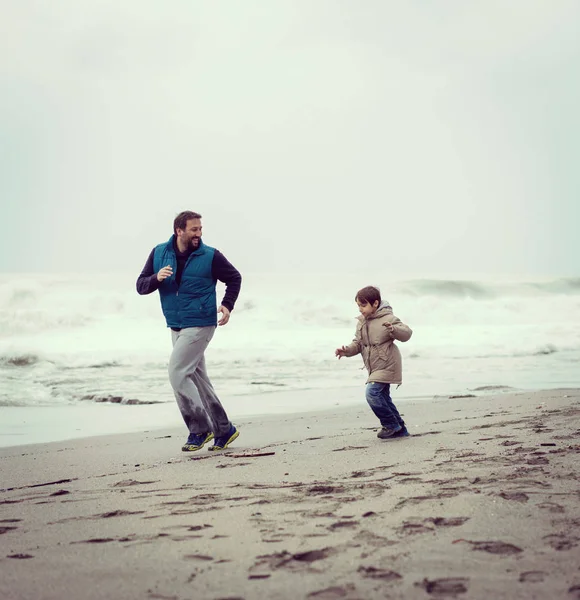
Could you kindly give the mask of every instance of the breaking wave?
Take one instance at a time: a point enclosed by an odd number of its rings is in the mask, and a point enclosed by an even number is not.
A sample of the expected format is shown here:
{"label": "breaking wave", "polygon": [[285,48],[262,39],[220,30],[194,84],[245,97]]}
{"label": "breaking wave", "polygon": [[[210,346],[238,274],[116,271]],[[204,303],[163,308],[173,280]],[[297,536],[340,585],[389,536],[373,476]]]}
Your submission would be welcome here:
{"label": "breaking wave", "polygon": [[39,357],[35,355],[31,354],[23,354],[21,355],[14,355],[0,356],[0,366],[13,367],[28,367],[35,364],[39,361]]}
{"label": "breaking wave", "polygon": [[424,279],[405,282],[402,287],[403,291],[412,296],[419,296],[423,295],[436,296],[444,298],[454,298],[489,299],[505,297],[521,297],[539,295],[559,295],[580,294],[580,278],[561,278],[548,281],[524,282],[481,282],[461,280],[450,280]]}
{"label": "breaking wave", "polygon": [[[167,363],[171,349],[171,340],[163,323],[157,295],[139,297],[134,290],[134,278],[32,276],[0,282],[0,405],[9,406],[96,402],[115,404],[149,404],[174,401],[167,379]],[[577,375],[576,357],[580,356],[580,278],[565,278],[541,281],[507,282],[424,278],[419,280],[376,282],[397,316],[414,328],[412,340],[400,346],[411,382],[422,377],[432,385],[445,372],[451,372],[450,382],[463,378],[469,386],[497,384],[497,372],[545,373],[569,384]],[[219,329],[206,352],[211,379],[226,393],[256,395],[275,391],[349,385],[364,378],[360,360],[336,362],[333,349],[351,341],[358,313],[353,293],[365,283],[362,276],[342,277],[271,276],[246,279],[230,325]],[[491,371],[482,374],[483,364]],[[506,376],[501,383],[513,383]]]}

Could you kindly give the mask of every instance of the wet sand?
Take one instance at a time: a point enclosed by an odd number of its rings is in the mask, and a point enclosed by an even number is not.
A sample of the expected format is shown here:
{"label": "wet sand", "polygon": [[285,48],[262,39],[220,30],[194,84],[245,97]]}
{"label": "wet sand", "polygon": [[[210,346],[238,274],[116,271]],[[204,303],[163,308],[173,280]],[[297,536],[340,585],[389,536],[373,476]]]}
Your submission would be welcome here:
{"label": "wet sand", "polygon": [[376,438],[377,421],[365,404],[320,412],[248,419],[238,422],[241,437],[224,453],[182,453],[183,428],[0,449],[0,597],[4,599],[240,599],[509,598],[580,598],[580,390],[554,390],[400,403],[412,437],[385,441]]}

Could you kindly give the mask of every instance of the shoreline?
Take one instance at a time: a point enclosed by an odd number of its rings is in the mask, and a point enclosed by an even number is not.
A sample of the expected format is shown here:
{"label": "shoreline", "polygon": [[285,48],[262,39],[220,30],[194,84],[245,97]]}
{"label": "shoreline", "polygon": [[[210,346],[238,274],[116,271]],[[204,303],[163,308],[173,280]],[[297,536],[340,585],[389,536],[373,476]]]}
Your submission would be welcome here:
{"label": "shoreline", "polygon": [[[111,403],[87,403],[71,405],[10,407],[2,407],[3,419],[0,425],[0,449],[41,443],[45,444],[78,439],[169,430],[179,431],[186,439],[187,432],[175,400],[156,404],[131,405]],[[271,399],[268,412],[255,412],[244,405],[244,395],[230,396],[225,407],[232,421],[237,421],[279,415],[289,415],[330,409],[336,406],[352,406],[360,401],[360,385],[349,388],[271,391],[260,394],[265,399]],[[326,402],[320,400],[330,395],[341,400]],[[21,436],[17,443],[13,443],[16,436]]]}
{"label": "shoreline", "polygon": [[[90,437],[126,434],[164,429],[180,429],[185,437],[186,431],[175,400],[165,402],[133,405],[104,402],[90,402],[62,405],[0,407],[2,418],[0,425],[0,448],[33,444],[42,444]],[[271,415],[286,416],[317,411],[331,410],[338,406],[343,407],[367,406],[364,396],[364,384],[354,384],[346,387],[293,389],[262,392],[252,398],[259,397],[263,406],[249,405],[243,402],[252,396],[248,394],[233,394],[227,397],[225,407],[233,422],[250,418],[256,419]],[[480,386],[447,393],[426,394],[412,388],[392,391],[394,403],[405,405],[413,401],[436,402],[450,398],[474,396],[484,397],[497,393],[526,393],[566,388],[555,384],[541,388],[533,387],[527,388],[498,385]],[[412,395],[405,395],[406,391],[416,392]]]}
{"label": "shoreline", "polygon": [[93,600],[109,598],[286,600],[291,599],[468,598],[533,599],[575,596],[580,590],[577,559],[580,536],[577,508],[580,491],[577,471],[580,404],[580,389],[558,389],[436,401],[426,407],[425,401],[405,402],[402,412],[413,436],[388,442],[376,438],[378,422],[367,406],[343,406],[307,414],[269,415],[240,421],[240,437],[225,453],[181,453],[182,436],[175,429],[80,439],[0,449],[3,515],[0,525],[0,596],[6,600],[74,598]]}

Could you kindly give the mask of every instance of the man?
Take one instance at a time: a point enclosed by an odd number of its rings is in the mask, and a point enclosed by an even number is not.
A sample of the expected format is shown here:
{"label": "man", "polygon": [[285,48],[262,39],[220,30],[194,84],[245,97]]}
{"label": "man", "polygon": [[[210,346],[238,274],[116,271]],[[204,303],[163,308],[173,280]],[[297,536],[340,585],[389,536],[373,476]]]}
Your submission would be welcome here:
{"label": "man", "polygon": [[[241,287],[241,275],[221,252],[202,243],[201,215],[191,211],[183,211],[174,219],[174,233],[168,242],[160,244],[152,250],[136,284],[138,293],[142,295],[159,290],[162,309],[168,326],[171,330],[173,349],[169,363],[169,377],[181,414],[190,433],[182,451],[199,451],[205,444],[214,439],[214,444],[208,450],[223,450],[238,437],[239,433],[230,421],[215,392],[206,371],[204,353],[215,332],[216,325],[227,325]],[[222,281],[226,286],[224,297],[218,310],[216,299],[216,280]],[[222,317],[217,321],[218,311]]]}

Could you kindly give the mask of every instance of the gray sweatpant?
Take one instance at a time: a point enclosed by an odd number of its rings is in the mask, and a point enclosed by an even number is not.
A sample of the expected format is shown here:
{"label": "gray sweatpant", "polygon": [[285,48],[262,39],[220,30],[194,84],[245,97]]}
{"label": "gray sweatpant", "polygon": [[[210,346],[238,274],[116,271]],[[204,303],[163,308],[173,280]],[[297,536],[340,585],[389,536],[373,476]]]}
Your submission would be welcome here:
{"label": "gray sweatpant", "polygon": [[215,332],[215,327],[205,327],[185,328],[180,331],[171,331],[173,348],[169,363],[169,377],[181,414],[190,433],[199,434],[212,431],[216,437],[229,434],[231,424],[213,388],[206,371],[204,353]]}

